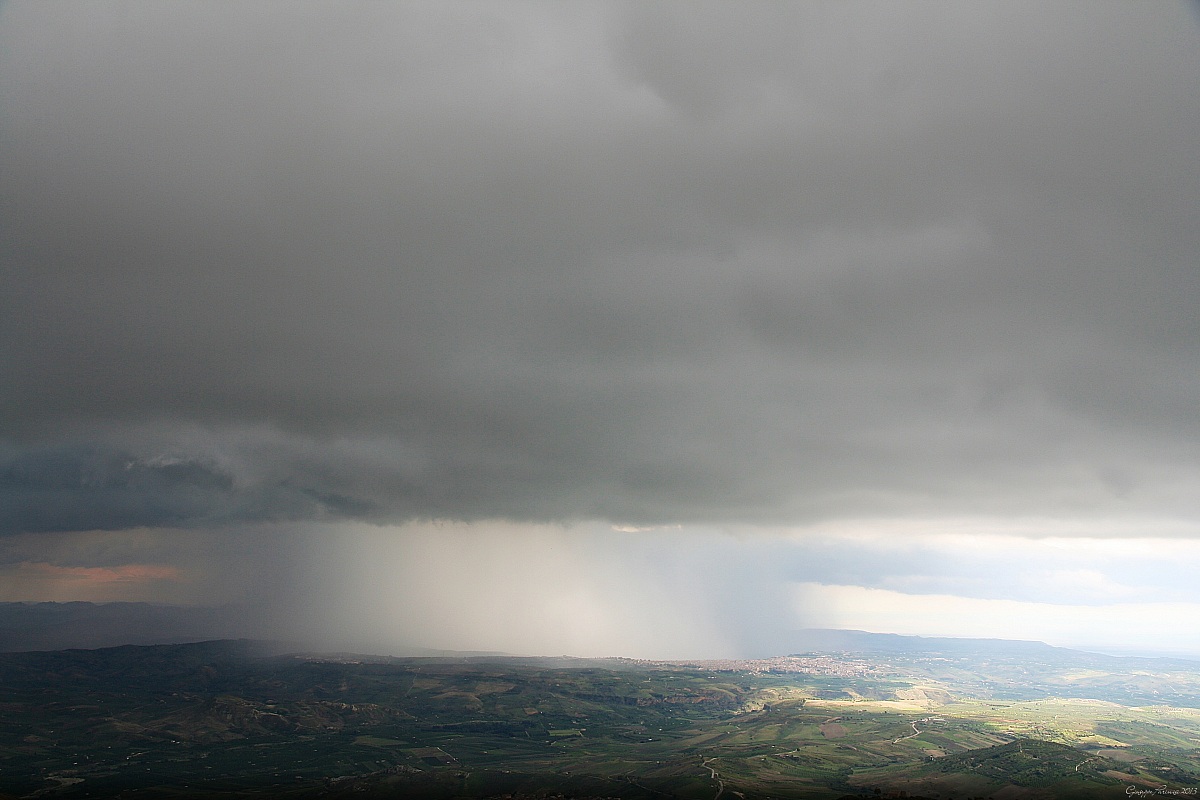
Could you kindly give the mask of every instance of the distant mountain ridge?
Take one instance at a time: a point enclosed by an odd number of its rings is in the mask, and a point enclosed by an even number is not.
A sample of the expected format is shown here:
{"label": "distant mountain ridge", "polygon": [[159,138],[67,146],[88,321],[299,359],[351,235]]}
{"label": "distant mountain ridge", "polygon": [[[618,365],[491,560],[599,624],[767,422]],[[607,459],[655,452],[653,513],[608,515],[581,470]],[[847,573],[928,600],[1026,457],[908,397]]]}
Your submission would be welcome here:
{"label": "distant mountain ridge", "polygon": [[[132,602],[95,603],[85,602],[0,602],[0,652],[103,648],[130,645],[178,644],[223,639],[279,639],[280,632],[264,629],[243,606],[206,607],[180,606]],[[851,654],[885,656],[933,654],[1046,661],[1116,659],[1128,666],[1142,663],[1159,667],[1173,663],[1192,670],[1200,661],[1176,657],[1100,654],[1089,651],[1053,646],[1039,641],[975,638],[928,637],[838,629],[800,629],[778,634],[778,643],[762,656],[813,654]],[[359,653],[372,652],[397,656],[470,657],[513,655],[489,651],[456,651],[410,646],[401,647],[355,648]]]}
{"label": "distant mountain ridge", "polygon": [[906,652],[978,652],[991,650],[1002,651],[1010,654],[1019,650],[1036,653],[1067,649],[1053,646],[1040,641],[985,638],[929,637],[837,629],[803,629],[795,633],[797,652],[897,653]]}
{"label": "distant mountain ridge", "polygon": [[836,629],[803,629],[795,632],[789,643],[789,654],[818,653],[873,654],[892,654],[990,655],[1009,657],[1022,656],[1045,659],[1061,658],[1116,659],[1128,664],[1151,662],[1158,664],[1177,663],[1194,669],[1200,661],[1180,656],[1125,654],[1117,655],[1089,650],[1055,646],[1039,641],[983,638],[928,637]]}
{"label": "distant mountain ridge", "polygon": [[[95,603],[79,602],[0,602],[0,653],[112,648],[133,645],[139,646],[189,644],[227,640],[279,640],[278,632],[266,630],[241,606],[199,607],[129,602]],[[451,651],[444,649],[404,647],[388,654],[393,656],[464,657],[505,656],[509,654],[490,651]],[[297,642],[291,650],[313,649]],[[362,658],[365,653],[354,653],[353,657]]]}
{"label": "distant mountain ridge", "polygon": [[127,645],[173,644],[216,639],[254,638],[263,634],[248,624],[244,610],[237,607],[189,607],[130,602],[101,603],[77,602],[40,602],[34,603],[0,602],[0,652],[12,652],[82,648],[89,649]]}

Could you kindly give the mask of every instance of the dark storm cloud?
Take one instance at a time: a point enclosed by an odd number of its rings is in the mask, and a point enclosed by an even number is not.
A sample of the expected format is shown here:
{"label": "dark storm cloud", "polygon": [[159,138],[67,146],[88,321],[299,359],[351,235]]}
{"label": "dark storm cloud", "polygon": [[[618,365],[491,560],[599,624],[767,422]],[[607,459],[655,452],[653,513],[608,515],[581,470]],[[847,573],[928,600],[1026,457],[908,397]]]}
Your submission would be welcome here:
{"label": "dark storm cloud", "polygon": [[[82,6],[7,4],[0,19],[0,143],[3,293],[0,303],[0,433],[10,449],[2,477],[7,530],[94,528],[344,516],[779,522],[871,514],[1195,515],[1200,397],[1200,160],[1200,37],[1184,6],[652,4],[197,4],[164,6],[101,3]],[[104,464],[93,486],[78,477]]]}
{"label": "dark storm cloud", "polygon": [[213,526],[235,522],[365,515],[372,509],[359,501],[322,490],[319,486],[305,486],[292,479],[237,486],[232,476],[213,463],[162,457],[146,460],[124,452],[92,446],[63,446],[55,448],[27,449],[0,463],[0,531],[31,531],[114,530],[142,526],[165,527]]}

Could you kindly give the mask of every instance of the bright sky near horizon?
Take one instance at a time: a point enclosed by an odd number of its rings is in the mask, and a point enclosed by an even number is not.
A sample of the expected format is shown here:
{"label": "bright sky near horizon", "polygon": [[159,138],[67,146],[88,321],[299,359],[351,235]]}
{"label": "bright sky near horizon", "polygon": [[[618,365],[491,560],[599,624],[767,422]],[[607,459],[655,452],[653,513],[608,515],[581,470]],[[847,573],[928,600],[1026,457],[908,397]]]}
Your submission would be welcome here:
{"label": "bright sky near horizon", "polygon": [[255,2],[4,4],[0,12],[0,599],[245,603],[263,626],[349,646],[417,646],[591,655],[690,656],[771,653],[798,626],[1030,639],[1095,648],[1200,654],[1200,158],[1200,23],[1187,3]]}

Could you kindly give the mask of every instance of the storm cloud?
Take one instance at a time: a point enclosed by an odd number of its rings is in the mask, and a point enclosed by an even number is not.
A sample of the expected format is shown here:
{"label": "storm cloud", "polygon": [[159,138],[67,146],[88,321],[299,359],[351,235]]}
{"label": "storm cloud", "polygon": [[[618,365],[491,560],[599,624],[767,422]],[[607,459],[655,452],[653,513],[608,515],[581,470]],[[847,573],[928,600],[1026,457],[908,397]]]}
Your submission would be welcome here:
{"label": "storm cloud", "polygon": [[158,527],[210,527],[284,520],[605,520],[620,524],[802,524],[842,518],[979,516],[1200,521],[1200,158],[1200,32],[1186,5],[1062,4],[210,3],[5,4],[0,20],[0,525],[6,533]]}

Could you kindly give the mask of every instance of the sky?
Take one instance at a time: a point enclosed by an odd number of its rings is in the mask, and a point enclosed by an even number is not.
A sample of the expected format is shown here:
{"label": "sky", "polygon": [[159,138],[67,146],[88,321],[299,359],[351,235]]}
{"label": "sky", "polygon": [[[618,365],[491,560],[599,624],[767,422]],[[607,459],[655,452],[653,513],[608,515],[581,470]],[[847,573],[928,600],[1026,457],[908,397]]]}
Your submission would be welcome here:
{"label": "sky", "polygon": [[688,658],[778,652],[799,627],[838,627],[905,634],[1015,638],[1119,651],[1200,653],[1200,158],[1200,10],[1182,3],[216,2],[99,3],[5,2],[0,20],[0,601],[90,600],[245,606],[262,629],[339,645]]}

